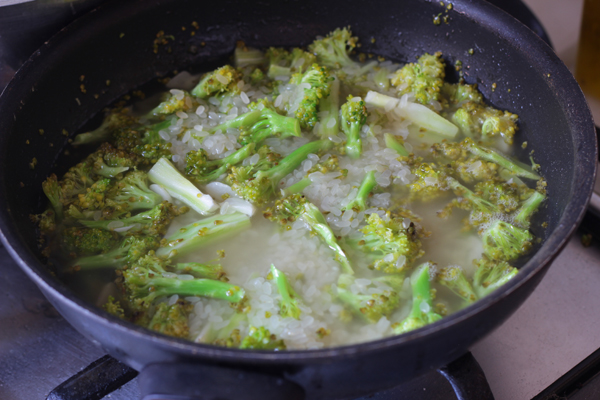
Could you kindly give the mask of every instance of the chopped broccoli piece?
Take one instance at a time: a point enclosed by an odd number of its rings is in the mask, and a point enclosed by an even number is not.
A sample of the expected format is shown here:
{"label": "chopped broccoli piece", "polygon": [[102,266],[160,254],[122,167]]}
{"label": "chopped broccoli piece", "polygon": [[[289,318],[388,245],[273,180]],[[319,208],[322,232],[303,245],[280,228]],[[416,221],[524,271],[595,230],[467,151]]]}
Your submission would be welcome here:
{"label": "chopped broccoli piece", "polygon": [[[237,68],[242,67],[250,65],[262,65],[265,61],[265,56],[263,52],[257,49],[249,48],[245,46],[237,46],[234,52],[234,63]],[[260,70],[258,68],[254,70]]]}
{"label": "chopped broccoli piece", "polygon": [[175,304],[169,305],[163,302],[158,304],[152,318],[147,327],[152,330],[169,336],[184,338],[188,338],[189,334],[189,328],[188,321],[189,315],[193,309],[193,305],[191,303],[179,298]]}
{"label": "chopped broccoli piece", "polygon": [[416,63],[411,63],[407,64],[397,71],[391,81],[392,85],[399,88],[399,96],[412,92],[418,102],[425,105],[434,100],[439,100],[445,74],[445,64],[439,52],[432,55],[426,53],[420,57]]}
{"label": "chopped broccoli piece", "polygon": [[301,311],[298,304],[302,301],[287,279],[287,277],[272,264],[270,271],[269,278],[273,279],[276,285],[281,298],[280,303],[280,315],[283,317],[290,317],[296,319],[300,318]]}
{"label": "chopped broccoli piece", "polygon": [[201,149],[195,151],[193,150],[187,153],[186,158],[186,166],[185,171],[187,175],[191,177],[196,181],[202,183],[206,183],[217,179],[226,172],[230,166],[239,164],[254,153],[255,143],[251,143],[233,152],[235,153],[221,159],[209,160],[205,150]]}
{"label": "chopped broccoli piece", "polygon": [[521,205],[521,206],[517,211],[513,221],[515,225],[524,229],[529,229],[530,225],[530,220],[532,216],[538,209],[542,202],[545,200],[546,196],[535,190]]}
{"label": "chopped broccoli piece", "polygon": [[119,242],[119,236],[115,233],[100,229],[94,228],[66,227],[60,236],[62,248],[67,254],[78,256],[87,256],[95,254],[103,254],[108,252],[114,248]]}
{"label": "chopped broccoli piece", "polygon": [[192,98],[188,92],[180,91],[174,94],[172,93],[167,94],[161,103],[148,113],[149,117],[155,116],[170,115],[175,113],[179,111],[186,111],[190,110],[193,106]]}
{"label": "chopped broccoli piece", "polygon": [[448,187],[448,178],[444,171],[440,170],[434,163],[418,163],[412,167],[412,172],[416,178],[414,181],[407,185],[410,191],[410,200],[430,201],[438,198],[447,193]]}
{"label": "chopped broccoli piece", "polygon": [[119,246],[105,253],[81,257],[72,262],[72,269],[76,271],[81,270],[88,270],[104,268],[116,269],[132,263],[145,255],[150,251],[158,248],[160,244],[160,239],[155,236],[140,236],[135,235],[126,237]]}
{"label": "chopped broccoli piece", "polygon": [[508,144],[512,144],[514,135],[518,127],[517,125],[518,115],[512,113],[507,111],[502,111],[489,106],[471,101],[467,101],[452,115],[451,119],[460,129],[465,136],[473,138],[486,137],[493,137],[500,136]]}
{"label": "chopped broccoli piece", "polygon": [[170,203],[164,200],[149,211],[141,212],[133,216],[116,219],[104,220],[80,220],[82,224],[90,228],[97,228],[111,231],[115,231],[122,235],[127,235],[133,233],[140,233],[151,236],[160,235],[164,235],[173,218],[181,213]]}
{"label": "chopped broccoli piece", "polygon": [[377,184],[375,177],[374,171],[369,171],[365,176],[362,181],[355,198],[346,205],[342,210],[352,210],[358,213],[365,210],[367,207],[367,200],[370,194]]}
{"label": "chopped broccoli piece", "polygon": [[367,119],[367,110],[364,101],[359,97],[355,97],[349,95],[346,102],[341,107],[341,129],[345,134],[347,139],[346,144],[346,153],[353,158],[359,158],[362,152],[362,142],[360,136],[361,130]]}
{"label": "chopped broccoli piece", "polygon": [[[392,287],[392,290],[384,290],[378,293],[368,294],[355,294],[348,288],[354,283],[355,277],[343,273],[338,280],[337,291],[337,298],[349,307],[352,313],[363,318],[370,323],[377,323],[383,317],[387,317],[398,308],[400,301],[400,297],[397,290],[402,286]],[[388,283],[380,278],[374,278],[378,280]]]}
{"label": "chopped broccoli piece", "polygon": [[421,242],[417,237],[414,225],[412,222],[408,227],[404,227],[404,218],[393,216],[389,213],[382,219],[377,213],[369,214],[366,225],[360,231],[364,234],[357,243],[352,243],[354,247],[365,253],[371,262],[368,268],[380,270],[386,273],[398,273],[407,270],[415,260],[425,254],[421,249]]}
{"label": "chopped broccoli piece", "polygon": [[242,340],[239,349],[260,350],[272,350],[277,351],[287,349],[283,341],[284,340],[277,340],[276,336],[270,333],[269,330],[264,327],[250,327],[248,335]]}
{"label": "chopped broccoli piece", "polygon": [[183,176],[171,162],[165,158],[161,158],[150,170],[148,173],[149,180],[161,186],[173,197],[181,201],[199,213],[204,215],[212,213],[218,208],[211,196],[202,193],[199,189]]}
{"label": "chopped broccoli piece", "polygon": [[223,269],[222,265],[218,264],[206,264],[195,262],[189,262],[185,263],[177,263],[173,270],[176,272],[184,274],[189,274],[197,278],[204,278],[217,280],[228,281],[225,271]]}
{"label": "chopped broccoli piece", "polygon": [[150,254],[143,257],[122,272],[125,287],[130,298],[129,302],[142,309],[150,307],[156,299],[176,294],[180,296],[198,296],[219,299],[234,303],[241,301],[245,293],[244,289],[228,283],[216,280],[199,278],[184,280],[174,277],[166,277],[162,275],[168,271],[166,267],[169,261]]}
{"label": "chopped broccoli piece", "polygon": [[122,319],[126,318],[124,310],[121,305],[119,301],[116,300],[113,296],[109,296],[107,301],[102,307],[106,312]]}
{"label": "chopped broccoli piece", "polygon": [[384,138],[387,149],[388,148],[395,150],[400,156],[405,157],[409,156],[409,153],[404,146],[402,138],[395,137],[395,136],[388,133],[384,133]]}
{"label": "chopped broccoli piece", "polygon": [[478,297],[475,293],[471,285],[465,275],[463,270],[458,266],[449,266],[439,270],[436,278],[439,283],[445,286],[458,296],[463,299],[466,305],[470,304],[476,301]]}
{"label": "chopped broccoli piece", "polygon": [[237,69],[229,65],[224,66],[206,74],[198,84],[192,91],[192,95],[199,98],[206,98],[212,95],[227,93],[232,93],[236,94],[240,92],[240,90],[237,84],[242,78],[241,72]]}
{"label": "chopped broccoli piece", "polygon": [[518,270],[505,261],[494,261],[486,259],[481,259],[476,261],[477,269],[473,278],[473,288],[479,298],[481,298],[489,294],[513,278],[518,272]]}
{"label": "chopped broccoli piece", "polygon": [[249,217],[242,213],[237,212],[232,214],[218,215],[202,219],[186,226],[182,228],[177,232],[166,238],[166,243],[156,251],[157,256],[164,257],[175,258],[195,250],[215,240],[223,239],[232,234],[237,233],[249,227],[250,223]]}
{"label": "chopped broccoli piece", "polygon": [[330,67],[339,67],[351,66],[356,64],[349,56],[350,52],[356,47],[358,39],[352,36],[351,31],[347,28],[338,28],[323,38],[315,40],[309,47],[309,51],[316,55],[318,62]]}
{"label": "chopped broccoli piece", "polygon": [[105,201],[107,205],[123,210],[132,211],[146,210],[154,208],[163,201],[162,197],[148,188],[148,178],[147,173],[140,171],[132,171],[125,175],[122,179],[117,181],[108,193]]}
{"label": "chopped broccoli piece", "polygon": [[294,73],[307,71],[305,70],[316,62],[316,57],[312,54],[305,51],[299,48],[293,48],[290,53],[286,49],[270,47],[266,52],[266,55],[269,61],[269,65],[267,74],[270,78],[274,78],[282,76],[290,76]]}
{"label": "chopped broccoli piece", "polygon": [[295,194],[282,199],[275,202],[273,206],[266,209],[264,216],[272,221],[276,221],[284,225],[294,221],[299,218],[306,222],[310,227],[335,253],[335,258],[340,264],[344,273],[352,275],[354,273],[349,260],[344,252],[338,243],[335,235],[329,226],[324,216],[315,205],[309,202],[301,195]]}
{"label": "chopped broccoli piece", "polygon": [[312,129],[319,120],[318,114],[322,100],[328,97],[331,91],[331,82],[334,78],[330,76],[329,70],[325,67],[314,63],[306,72],[293,74],[290,83],[309,86],[302,89],[302,97],[297,107],[293,113],[303,129]]}
{"label": "chopped broccoli piece", "polygon": [[131,115],[128,109],[122,108],[116,108],[118,109],[111,110],[105,117],[102,123],[99,127],[92,131],[78,134],[73,141],[73,145],[78,145],[98,143],[108,140],[115,131],[133,126],[137,123],[137,119]]}
{"label": "chopped broccoli piece", "polygon": [[430,285],[430,279],[434,265],[428,262],[417,267],[411,276],[411,285],[413,292],[412,299],[412,308],[409,315],[403,320],[392,325],[393,330],[397,334],[405,333],[425,326],[441,319],[440,315],[433,311],[433,297]]}
{"label": "chopped broccoli piece", "polygon": [[533,236],[528,230],[520,228],[500,220],[494,220],[481,234],[483,240],[484,252],[491,260],[503,260],[508,261],[513,260],[526,253],[532,246]]}
{"label": "chopped broccoli piece", "polygon": [[240,196],[256,204],[264,204],[270,201],[273,197],[281,180],[299,166],[306,157],[312,153],[317,153],[327,149],[331,146],[331,142],[324,140],[310,142],[300,147],[284,158],[279,161],[277,165],[265,170],[263,169],[257,170],[258,165],[237,167],[232,167],[229,175],[227,179],[233,190]]}

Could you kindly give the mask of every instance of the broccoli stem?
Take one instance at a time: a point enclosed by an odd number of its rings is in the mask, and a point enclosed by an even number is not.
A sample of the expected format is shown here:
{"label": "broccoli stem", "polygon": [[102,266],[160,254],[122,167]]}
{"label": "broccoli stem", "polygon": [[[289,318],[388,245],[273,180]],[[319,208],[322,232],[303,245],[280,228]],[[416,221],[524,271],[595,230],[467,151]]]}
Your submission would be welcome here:
{"label": "broccoli stem", "polygon": [[343,208],[344,211],[353,210],[357,213],[363,211],[367,208],[366,206],[369,195],[374,188],[377,184],[375,177],[374,171],[369,171],[365,176],[362,181],[357,193],[356,197]]}
{"label": "broccoli stem", "polygon": [[319,140],[310,142],[300,147],[284,158],[279,163],[279,164],[266,171],[259,171],[256,176],[256,179],[264,179],[265,176],[271,181],[273,188],[286,176],[299,166],[306,158],[309,154],[314,153],[327,149],[331,146],[331,142],[328,140]]}
{"label": "broccoli stem", "polygon": [[219,130],[224,132],[228,129],[233,128],[235,129],[244,126],[251,126],[259,120],[261,116],[261,110],[254,110],[243,114],[235,118],[225,122],[224,123],[211,128],[208,130],[211,134]]}
{"label": "broccoli stem", "polygon": [[291,67],[286,67],[275,64],[270,64],[268,69],[267,76],[273,79],[277,77],[283,76],[290,77],[292,74]]}
{"label": "broccoli stem", "polygon": [[306,202],[304,205],[304,210],[301,215],[301,217],[326,243],[334,252],[336,261],[338,261],[342,267],[342,271],[347,274],[351,275],[355,274],[345,253],[339,245],[335,235],[327,223],[325,218],[318,208],[310,202]]}
{"label": "broccoli stem", "polygon": [[234,54],[234,62],[237,67],[240,67],[250,65],[259,65],[265,62],[264,54],[261,50],[236,47]]}
{"label": "broccoli stem", "polygon": [[396,334],[404,333],[412,330],[417,329],[441,319],[441,316],[434,312],[432,308],[433,299],[430,284],[430,263],[425,263],[415,269],[411,277],[411,285],[413,293],[413,299],[412,308],[409,316],[399,323],[392,325]]}
{"label": "broccoli stem", "polygon": [[483,259],[477,261],[478,267],[473,278],[473,288],[479,298],[482,298],[488,295],[506,283],[518,273],[518,270],[506,262],[502,261],[498,262]]}
{"label": "broccoli stem", "polygon": [[161,158],[148,172],[148,177],[152,182],[157,184],[164,188],[171,196],[181,201],[199,213],[204,215],[212,213],[218,208],[211,196],[204,194],[194,185],[181,174],[170,161],[165,158]]}
{"label": "broccoli stem", "polygon": [[483,147],[471,142],[468,146],[469,151],[473,154],[487,161],[493,162],[497,164],[501,167],[509,171],[513,174],[520,177],[535,180],[540,179],[540,176],[533,172],[526,166],[520,163],[511,160],[494,150]]}
{"label": "broccoli stem", "polygon": [[419,126],[426,129],[439,134],[449,139],[453,139],[458,132],[458,127],[426,106],[419,104],[410,102],[403,106],[401,106],[399,99],[393,98],[370,90],[365,97],[366,104],[389,111],[394,108],[398,114]]}
{"label": "broccoli stem", "polygon": [[220,264],[205,264],[194,262],[189,262],[187,263],[177,263],[175,269],[176,271],[181,273],[190,274],[197,278],[202,278],[218,280],[222,280],[225,276],[225,272]]}
{"label": "broccoli stem", "polygon": [[439,283],[445,286],[464,300],[466,306],[476,301],[478,298],[461,268],[457,266],[450,266],[441,269],[437,275],[437,279]]}
{"label": "broccoli stem", "polygon": [[283,194],[283,197],[286,197],[292,194],[301,193],[304,189],[312,184],[312,181],[307,176],[299,181],[282,190]]}
{"label": "broccoli stem", "polygon": [[532,195],[526,200],[523,203],[519,209],[514,219],[514,223],[520,227],[528,229],[530,225],[530,219],[532,215],[536,212],[542,202],[545,200],[546,196],[536,191],[534,191]]}
{"label": "broccoli stem", "polygon": [[331,87],[329,95],[320,102],[320,111],[323,112],[327,111],[328,115],[320,121],[319,135],[322,139],[326,139],[337,134],[340,128],[339,118],[340,102],[339,98],[340,86],[340,82],[336,77],[331,83]]}
{"label": "broccoli stem", "polygon": [[[148,286],[154,298],[169,296],[176,294],[180,296],[196,296],[213,298],[228,301],[232,303],[236,303],[242,300],[246,292],[237,286],[221,281],[209,279],[200,279],[184,280],[176,278],[167,278],[154,275],[147,283],[140,282],[140,286]],[[129,278],[130,283],[136,283],[136,277]]]}
{"label": "broccoli stem", "polygon": [[409,156],[410,153],[407,151],[403,144],[399,141],[392,135],[388,133],[384,133],[384,138],[387,149],[388,148],[395,150],[400,156],[405,156],[403,157]]}
{"label": "broccoli stem", "polygon": [[283,317],[290,317],[296,319],[300,318],[301,311],[298,306],[299,300],[299,296],[290,284],[286,276],[272,264],[271,265],[270,274],[274,280],[279,292],[281,296],[280,307],[280,315]]}
{"label": "broccoli stem", "polygon": [[218,215],[202,219],[186,226],[167,238],[167,244],[161,247],[156,252],[157,257],[175,258],[188,253],[216,240],[223,239],[244,229],[250,227],[250,219],[246,214],[235,212],[235,213],[223,215]]}

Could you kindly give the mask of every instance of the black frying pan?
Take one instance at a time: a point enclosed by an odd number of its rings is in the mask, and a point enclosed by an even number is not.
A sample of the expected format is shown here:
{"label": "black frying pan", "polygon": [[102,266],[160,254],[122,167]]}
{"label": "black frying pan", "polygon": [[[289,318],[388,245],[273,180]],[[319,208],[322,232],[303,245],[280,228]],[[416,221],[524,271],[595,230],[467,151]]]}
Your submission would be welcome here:
{"label": "black frying pan", "polygon": [[[142,382],[176,373],[186,375],[191,394],[197,386],[226,391],[217,397],[302,398],[305,392],[313,398],[341,398],[361,395],[392,386],[452,360],[507,318],[533,290],[582,217],[593,186],[597,153],[593,122],[582,93],[564,65],[536,35],[497,8],[478,0],[455,0],[451,11],[438,1],[408,0],[389,2],[334,1],[322,2],[309,0],[254,3],[228,0],[210,3],[188,0],[112,1],[61,31],[24,65],[0,97],[0,227],[2,240],[22,267],[70,323],[118,359],[142,372]],[[443,320],[407,334],[362,344],[314,351],[253,352],[207,346],[167,337],[121,321],[81,300],[48,272],[38,249],[36,231],[28,215],[42,211],[45,202],[41,190],[41,183],[52,169],[60,173],[80,155],[70,149],[63,128],[71,135],[94,115],[119,96],[157,76],[184,69],[199,71],[227,61],[239,39],[254,47],[304,45],[316,37],[348,23],[363,42],[361,50],[398,61],[411,61],[424,52],[442,51],[450,67],[458,59],[463,61],[466,82],[478,84],[486,99],[497,107],[519,113],[521,129],[516,142],[528,141],[527,149],[516,146],[517,156],[526,161],[532,149],[548,182],[549,199],[532,230],[544,241],[540,249],[524,263],[518,276],[496,293]],[[174,38],[152,46],[159,30]],[[433,24],[434,15],[448,15],[448,23]],[[192,21],[198,22],[200,29],[192,29]],[[226,377],[218,384],[216,376]]]}

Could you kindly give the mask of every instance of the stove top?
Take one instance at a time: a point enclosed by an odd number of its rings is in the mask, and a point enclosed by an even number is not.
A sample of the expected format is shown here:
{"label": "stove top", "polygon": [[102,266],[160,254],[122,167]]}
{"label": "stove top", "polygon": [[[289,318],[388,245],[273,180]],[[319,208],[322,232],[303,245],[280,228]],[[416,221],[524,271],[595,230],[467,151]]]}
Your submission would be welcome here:
{"label": "stove top", "polygon": [[[593,241],[589,248],[581,244],[582,229],[570,241],[533,294],[517,312],[499,328],[472,348],[473,359],[468,355],[460,361],[469,369],[484,373],[495,400],[600,399],[600,350],[600,318],[593,318],[600,306],[597,290],[600,285],[600,242]],[[5,249],[0,246],[0,399],[7,400],[43,399],[51,393],[49,399],[53,400],[110,398],[114,400],[137,399],[140,395],[134,371],[105,357],[104,351],[74,330],[50,305],[36,287],[12,260]],[[573,53],[569,45],[576,46],[576,36],[583,0],[524,0],[537,14],[547,27],[558,54],[567,62]],[[452,385],[436,370],[397,388],[371,396],[370,399],[483,399],[463,392],[457,395]],[[0,1],[0,90],[18,66],[43,41],[19,42],[14,33],[19,28],[5,23],[10,15],[4,2]],[[81,381],[74,378],[83,376],[90,383],[90,377],[97,376],[99,368],[109,363],[112,373],[120,379],[112,392],[106,388],[101,395],[85,395],[80,392],[65,391],[64,387],[77,388]],[[53,25],[46,21],[44,29],[36,31],[38,35],[57,30],[76,15],[85,11],[84,3],[91,8],[91,0],[75,0]],[[18,4],[25,16],[40,5]],[[493,0],[498,5],[523,4],[519,1]],[[67,2],[50,0],[36,3],[58,4]],[[589,230],[598,226],[593,220],[586,225]],[[532,29],[542,29],[540,23]]]}

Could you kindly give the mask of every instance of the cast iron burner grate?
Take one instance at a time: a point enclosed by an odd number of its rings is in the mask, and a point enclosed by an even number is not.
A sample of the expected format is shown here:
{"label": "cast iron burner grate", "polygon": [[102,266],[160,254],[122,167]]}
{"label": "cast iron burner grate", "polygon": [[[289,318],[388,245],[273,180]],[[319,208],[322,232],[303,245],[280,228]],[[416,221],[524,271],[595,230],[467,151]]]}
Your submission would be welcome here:
{"label": "cast iron burner grate", "polygon": [[[385,400],[392,399],[433,400],[490,400],[494,399],[484,374],[476,360],[470,353],[466,354],[443,368],[429,373],[391,389],[361,398],[356,400]],[[82,371],[68,379],[50,393],[46,400],[98,400],[103,398],[138,376],[137,372],[107,355],[95,361]],[[233,393],[233,397],[223,396],[216,393],[210,393],[213,388],[207,388],[207,393],[200,397],[181,392],[175,393],[163,387],[161,381],[150,381],[142,376],[139,380],[141,388],[141,395],[144,400],[185,400],[234,399],[261,400],[265,398],[265,393],[261,393],[259,397],[249,397]],[[241,378],[237,375],[234,379]]]}

